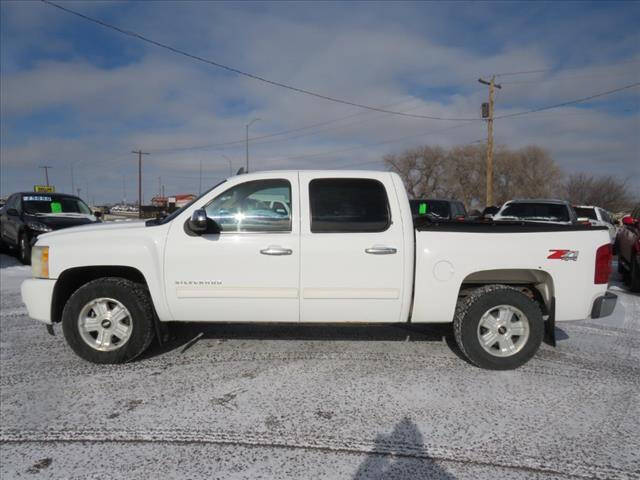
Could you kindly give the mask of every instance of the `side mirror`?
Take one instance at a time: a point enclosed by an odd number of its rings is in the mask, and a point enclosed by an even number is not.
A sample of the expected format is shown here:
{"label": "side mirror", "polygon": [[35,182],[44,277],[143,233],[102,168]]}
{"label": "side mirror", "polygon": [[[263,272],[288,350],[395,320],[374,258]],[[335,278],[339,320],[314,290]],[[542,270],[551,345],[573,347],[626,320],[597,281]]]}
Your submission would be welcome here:
{"label": "side mirror", "polygon": [[12,216],[19,216],[19,212],[14,208],[9,208],[7,211],[7,215]]}
{"label": "side mirror", "polygon": [[193,212],[191,217],[188,221],[188,226],[191,231],[196,234],[199,235],[207,232],[208,220],[205,209],[198,209]]}
{"label": "side mirror", "polygon": [[[634,225],[635,221],[635,220],[631,215],[627,215],[622,218],[622,223],[625,225],[630,226]],[[12,213],[7,212],[10,214]]]}

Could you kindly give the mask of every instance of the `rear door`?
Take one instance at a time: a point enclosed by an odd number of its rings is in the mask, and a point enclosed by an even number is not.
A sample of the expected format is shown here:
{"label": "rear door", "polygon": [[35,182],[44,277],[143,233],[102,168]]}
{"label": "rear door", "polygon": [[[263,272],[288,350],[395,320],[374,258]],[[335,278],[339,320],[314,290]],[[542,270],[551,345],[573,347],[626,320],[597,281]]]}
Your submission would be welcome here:
{"label": "rear door", "polygon": [[[403,242],[404,238],[400,208],[391,177],[388,173],[372,174],[367,178],[346,174],[337,174],[332,178],[310,172],[300,172],[300,192],[303,223],[301,227],[301,320],[305,322],[400,322],[403,295],[404,261],[407,255]],[[407,218],[410,211],[407,204]]]}

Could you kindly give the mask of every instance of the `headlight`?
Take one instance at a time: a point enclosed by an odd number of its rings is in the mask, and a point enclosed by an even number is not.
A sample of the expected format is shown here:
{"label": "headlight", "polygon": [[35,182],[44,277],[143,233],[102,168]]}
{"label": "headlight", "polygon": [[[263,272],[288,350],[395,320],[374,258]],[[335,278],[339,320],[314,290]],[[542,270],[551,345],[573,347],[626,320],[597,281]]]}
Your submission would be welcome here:
{"label": "headlight", "polygon": [[32,273],[33,278],[49,278],[49,246],[34,246],[32,249],[31,257]]}
{"label": "headlight", "polygon": [[46,225],[39,222],[31,221],[32,222],[27,222],[27,226],[31,229],[38,232],[49,232],[53,229]]}

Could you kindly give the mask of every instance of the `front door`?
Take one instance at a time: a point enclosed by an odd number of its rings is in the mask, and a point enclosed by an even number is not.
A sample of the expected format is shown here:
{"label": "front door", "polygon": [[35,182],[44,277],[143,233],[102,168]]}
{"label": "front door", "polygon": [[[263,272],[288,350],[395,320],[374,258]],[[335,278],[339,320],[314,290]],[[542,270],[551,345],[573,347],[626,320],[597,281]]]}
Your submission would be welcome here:
{"label": "front door", "polygon": [[182,321],[243,322],[299,322],[299,268],[300,252],[298,190],[298,174],[292,173],[276,178],[268,178],[243,182],[241,177],[236,177],[225,190],[200,208],[205,208],[207,215],[221,227],[221,233],[192,236],[183,227],[183,221],[174,221],[167,240],[165,263],[165,287],[170,309],[174,319]]}
{"label": "front door", "polygon": [[302,248],[301,269],[301,320],[305,322],[399,322],[403,296],[404,261],[406,255],[400,210],[391,178],[389,173],[371,174],[371,178],[359,178],[346,173],[335,178],[314,178],[313,173],[300,172],[300,186],[303,217],[301,244]]}

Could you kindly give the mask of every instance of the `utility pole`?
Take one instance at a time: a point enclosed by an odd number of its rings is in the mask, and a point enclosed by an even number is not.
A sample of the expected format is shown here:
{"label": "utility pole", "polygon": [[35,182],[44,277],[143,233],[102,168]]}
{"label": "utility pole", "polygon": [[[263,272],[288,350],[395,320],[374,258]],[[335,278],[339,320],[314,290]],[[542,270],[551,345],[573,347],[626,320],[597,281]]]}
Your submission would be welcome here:
{"label": "utility pole", "polygon": [[161,176],[159,176],[158,179],[158,185],[159,189],[158,191],[158,195],[161,196],[162,189],[161,186]]}
{"label": "utility pole", "polygon": [[45,171],[46,186],[49,186],[49,184],[48,169],[54,168],[50,166],[41,166],[38,168],[44,169]]}
{"label": "utility pole", "polygon": [[488,134],[487,145],[486,187],[486,206],[490,206],[493,205],[493,128],[494,106],[494,89],[496,88],[501,89],[501,85],[495,83],[495,76],[492,76],[490,81],[486,81],[481,78],[477,80],[482,84],[489,86],[489,100],[486,110],[483,105],[482,117],[487,119]]}
{"label": "utility pole", "polygon": [[139,149],[138,151],[134,151],[130,152],[138,155],[138,198],[139,218],[142,218],[142,155],[148,155],[150,154]]}
{"label": "utility pole", "polygon": [[260,118],[253,118],[249,123],[245,125],[246,131],[246,172],[244,173],[249,173],[249,127],[255,122],[261,120]]}
{"label": "utility pole", "polygon": [[72,195],[75,190],[74,180],[73,167],[73,162],[70,163],[71,182],[71,193]]}
{"label": "utility pole", "polygon": [[125,175],[123,175],[122,178],[123,197],[122,204],[125,205],[126,203],[126,197],[125,180]]}
{"label": "utility pole", "polygon": [[202,160],[200,160],[199,167],[199,195],[201,194],[202,186]]}

